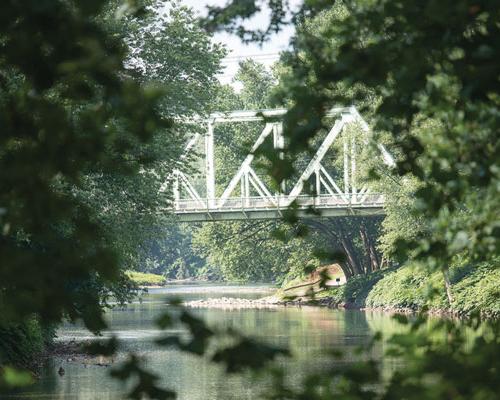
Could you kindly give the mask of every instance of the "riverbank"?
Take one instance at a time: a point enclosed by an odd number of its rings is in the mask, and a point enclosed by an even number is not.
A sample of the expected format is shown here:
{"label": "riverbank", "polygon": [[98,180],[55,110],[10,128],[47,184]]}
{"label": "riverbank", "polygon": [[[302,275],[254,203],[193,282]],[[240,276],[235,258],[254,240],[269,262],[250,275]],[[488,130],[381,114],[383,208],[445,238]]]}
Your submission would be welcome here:
{"label": "riverbank", "polygon": [[86,366],[109,367],[119,360],[124,358],[123,355],[119,357],[118,355],[106,356],[93,354],[89,349],[102,339],[96,338],[94,339],[87,339],[79,340],[75,339],[67,340],[57,340],[52,343],[40,357],[41,361],[48,359],[54,359],[60,368],[58,372],[60,375],[64,374],[64,367],[69,363],[78,363]]}
{"label": "riverbank", "polygon": [[397,269],[378,271],[374,273],[349,279],[345,284],[321,289],[316,281],[306,280],[302,283],[296,280],[286,288],[278,290],[275,295],[255,300],[221,297],[188,302],[186,306],[196,308],[216,308],[229,309],[252,308],[273,308],[283,306],[319,306],[323,307],[382,311],[390,313],[413,313],[425,309],[430,314],[466,317],[475,314],[479,314],[486,318],[500,318],[500,269],[495,265],[482,264],[473,267],[469,266],[454,267],[449,270],[449,275],[453,300],[450,305],[444,289],[444,278],[440,271],[434,272],[408,266]]}
{"label": "riverbank", "polygon": [[408,266],[393,270],[378,271],[374,273],[349,279],[346,284],[315,292],[313,299],[303,295],[283,290],[279,294],[280,299],[286,304],[316,304],[331,307],[372,310],[380,310],[390,312],[416,312],[425,308],[431,313],[464,316],[469,316],[473,314],[480,314],[487,318],[500,318],[500,270],[497,265],[482,264],[475,266],[465,266],[450,268],[449,273],[453,301],[449,304],[444,288],[444,278],[441,272],[433,272],[420,268]]}
{"label": "riverbank", "polygon": [[129,271],[131,270],[125,272],[128,278],[135,284],[140,287],[162,287],[167,284],[167,280],[164,276],[156,274],[139,272],[137,271]]}
{"label": "riverbank", "polygon": [[209,283],[214,284],[222,284],[227,282],[212,281],[201,279],[196,277],[192,277],[181,279],[168,279],[162,275],[151,273],[147,273],[130,270],[126,272],[127,277],[136,285],[141,289],[156,288],[163,288],[172,285],[197,284],[205,284]]}

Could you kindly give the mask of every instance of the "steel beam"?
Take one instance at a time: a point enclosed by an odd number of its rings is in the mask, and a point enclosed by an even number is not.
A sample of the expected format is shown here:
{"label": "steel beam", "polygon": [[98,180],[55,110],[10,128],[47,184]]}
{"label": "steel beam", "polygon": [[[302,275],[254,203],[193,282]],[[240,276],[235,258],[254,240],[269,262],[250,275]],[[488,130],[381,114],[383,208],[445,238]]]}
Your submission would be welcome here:
{"label": "steel beam", "polygon": [[[177,213],[176,215],[178,222],[198,222],[221,221],[244,220],[257,220],[282,219],[283,215],[278,208],[267,210],[255,210],[249,209],[229,211],[220,210],[207,212],[191,212]],[[377,216],[384,215],[384,210],[382,205],[377,206],[355,207],[350,208],[346,207],[342,208],[322,209],[317,210],[319,214],[313,214],[309,211],[305,209],[301,209],[297,210],[298,218],[307,219],[327,217],[350,216],[356,215],[363,216]]]}
{"label": "steel beam", "polygon": [[[324,216],[349,215],[357,214],[370,215],[380,215],[383,211],[383,196],[370,193],[366,187],[358,189],[357,182],[356,137],[348,138],[344,133],[347,125],[354,122],[358,124],[364,132],[369,133],[369,127],[354,107],[333,109],[325,116],[336,117],[335,123],[289,193],[287,194],[284,182],[279,193],[273,195],[251,166],[256,151],[272,132],[273,148],[279,153],[279,157],[283,158],[284,141],[282,123],[278,120],[286,114],[287,110],[283,109],[254,111],[240,111],[212,114],[208,120],[204,119],[207,124],[207,130],[204,136],[205,142],[205,167],[206,198],[202,198],[186,176],[179,170],[174,171],[173,187],[175,212],[182,221],[210,221],[240,219],[273,219],[282,217],[281,209],[290,205],[293,201],[297,201],[299,217],[311,217],[308,208],[313,207]],[[214,153],[214,124],[229,122],[253,122],[266,121],[265,126],[244,160],[219,199],[216,198],[215,187],[216,179]],[[343,138],[343,161],[344,189],[340,188],[321,163],[330,147],[341,134]],[[302,196],[304,184],[315,174],[315,196]],[[394,167],[395,161],[383,145],[377,144],[385,164]],[[196,134],[188,143],[181,159],[186,159],[188,153],[194,146],[200,135]],[[180,184],[191,198],[186,200],[180,199]],[[238,183],[241,187],[239,197],[231,197]],[[259,196],[251,197],[251,187]],[[326,189],[327,195],[322,194],[322,185]]]}
{"label": "steel beam", "polygon": [[330,131],[323,142],[320,146],[316,153],[301,175],[298,181],[289,194],[288,199],[289,204],[294,201],[297,197],[302,192],[304,184],[309,178],[323,158],[330,147],[341,131],[344,125],[345,121],[344,116],[340,119],[336,120],[334,126]]}
{"label": "steel beam", "polygon": [[205,165],[206,187],[206,197],[208,201],[210,207],[214,207],[216,195],[215,194],[215,173],[214,150],[214,130],[213,123],[209,122],[207,131],[205,135]]}
{"label": "steel beam", "polygon": [[248,154],[237,172],[233,177],[226,189],[224,191],[220,198],[219,207],[222,207],[227,199],[229,198],[243,175],[247,170],[254,158],[254,153],[269,135],[273,130],[273,124],[267,123],[263,130],[254,144],[251,150],[250,154]]}

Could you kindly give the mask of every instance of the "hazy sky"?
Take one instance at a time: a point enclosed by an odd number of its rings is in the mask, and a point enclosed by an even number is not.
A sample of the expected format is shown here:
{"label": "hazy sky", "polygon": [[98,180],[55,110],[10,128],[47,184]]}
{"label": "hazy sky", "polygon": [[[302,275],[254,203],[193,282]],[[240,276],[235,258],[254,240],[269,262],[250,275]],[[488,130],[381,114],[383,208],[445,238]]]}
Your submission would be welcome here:
{"label": "hazy sky", "polygon": [[[229,54],[223,62],[225,69],[223,73],[220,77],[221,82],[226,83],[230,83],[236,72],[238,67],[238,62],[246,58],[251,58],[268,66],[277,60],[279,52],[287,48],[290,38],[293,33],[293,28],[289,25],[281,32],[275,35],[261,47],[255,44],[246,45],[242,43],[238,37],[224,33],[217,33],[214,38],[215,41],[225,44],[229,51]],[[211,5],[224,6],[228,0],[182,0],[181,3],[191,7],[202,15],[206,15],[206,6]],[[247,28],[264,28],[268,21],[268,13],[264,10],[246,23]],[[298,3],[298,0],[291,2]]]}

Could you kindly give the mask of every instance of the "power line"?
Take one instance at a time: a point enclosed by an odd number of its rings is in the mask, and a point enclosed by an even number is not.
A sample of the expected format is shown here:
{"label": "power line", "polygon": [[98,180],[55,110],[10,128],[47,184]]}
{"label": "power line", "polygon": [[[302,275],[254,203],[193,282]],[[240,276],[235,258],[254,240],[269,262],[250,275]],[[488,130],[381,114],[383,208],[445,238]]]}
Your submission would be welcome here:
{"label": "power line", "polygon": [[221,61],[221,63],[229,63],[247,59],[249,58],[263,60],[267,60],[278,59],[280,54],[279,52],[274,52],[276,53],[258,54],[238,55],[225,57]]}
{"label": "power line", "polygon": [[243,58],[235,60],[227,61],[221,61],[221,64],[224,65],[229,65],[244,61],[249,59],[253,60],[257,62],[265,62],[276,61],[280,59],[278,57],[270,58],[259,58],[249,57],[247,58]]}
{"label": "power line", "polygon": [[277,51],[274,52],[262,53],[257,53],[245,55],[231,55],[224,57],[227,59],[231,58],[246,57],[265,56],[273,56],[278,55],[281,53]]}

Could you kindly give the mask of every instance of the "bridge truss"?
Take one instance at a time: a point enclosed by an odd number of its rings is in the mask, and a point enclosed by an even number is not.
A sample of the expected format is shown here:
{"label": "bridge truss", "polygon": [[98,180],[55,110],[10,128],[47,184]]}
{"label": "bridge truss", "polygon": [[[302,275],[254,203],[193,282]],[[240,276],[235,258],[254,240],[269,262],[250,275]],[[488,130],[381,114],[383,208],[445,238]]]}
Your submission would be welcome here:
{"label": "bridge truss", "polygon": [[[204,179],[205,193],[201,196],[188,174],[180,169],[174,171],[173,175],[169,181],[173,191],[173,211],[181,222],[282,218],[285,210],[293,204],[299,216],[303,217],[316,215],[327,216],[337,216],[358,214],[365,215],[379,215],[383,213],[384,198],[382,194],[372,193],[368,187],[356,187],[356,144],[354,140],[349,140],[342,135],[348,125],[357,124],[366,133],[370,132],[368,126],[354,107],[332,109],[327,116],[333,118],[335,122],[314,155],[289,191],[284,188],[278,192],[272,192],[257,174],[252,165],[256,151],[271,134],[275,152],[280,152],[284,147],[283,127],[280,118],[286,113],[286,109],[250,111],[238,111],[226,113],[215,113],[202,123],[206,126],[205,134],[196,133],[188,143],[182,158],[186,160],[189,154],[199,142],[203,139],[205,158],[203,175]],[[214,156],[214,128],[216,124],[233,123],[240,122],[266,122],[263,129],[247,155],[220,196],[216,196],[216,172]],[[334,141],[343,139],[343,182],[336,182],[321,163]],[[390,166],[395,165],[392,157],[382,145],[378,145],[384,163]],[[315,182],[314,194],[305,193],[305,184],[311,180]]]}

